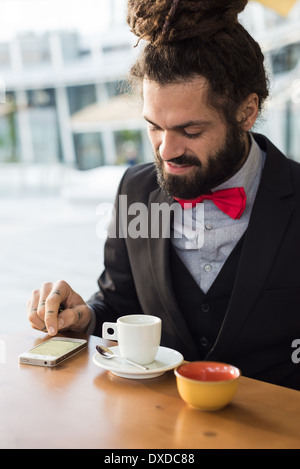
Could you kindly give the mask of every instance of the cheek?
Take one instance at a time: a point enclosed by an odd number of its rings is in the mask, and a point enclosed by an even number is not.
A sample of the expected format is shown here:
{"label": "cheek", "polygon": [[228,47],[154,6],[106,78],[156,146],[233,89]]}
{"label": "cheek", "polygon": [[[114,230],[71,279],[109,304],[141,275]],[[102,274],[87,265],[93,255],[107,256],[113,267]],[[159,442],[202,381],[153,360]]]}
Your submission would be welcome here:
{"label": "cheek", "polygon": [[209,138],[201,138],[201,140],[194,142],[189,145],[189,153],[192,155],[196,156],[203,166],[205,167],[210,155],[214,152],[213,150],[214,146]]}
{"label": "cheek", "polygon": [[226,133],[223,128],[217,132],[211,133],[204,136],[198,141],[193,145],[193,151],[198,157],[204,165],[211,155],[217,154],[224,146],[226,142]]}

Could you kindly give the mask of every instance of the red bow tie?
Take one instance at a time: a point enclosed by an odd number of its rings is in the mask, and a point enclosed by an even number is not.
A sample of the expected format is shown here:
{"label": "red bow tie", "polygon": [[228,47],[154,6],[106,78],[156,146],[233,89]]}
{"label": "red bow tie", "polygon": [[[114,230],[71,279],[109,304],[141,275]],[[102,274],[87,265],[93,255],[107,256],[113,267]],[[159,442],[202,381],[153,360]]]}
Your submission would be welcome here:
{"label": "red bow tie", "polygon": [[197,203],[201,203],[204,200],[212,200],[213,202],[218,208],[229,216],[234,219],[239,219],[244,211],[246,204],[246,195],[245,191],[243,187],[237,187],[228,189],[220,190],[207,194],[197,197],[196,199],[188,200],[179,199],[175,198],[180,204],[184,208],[189,208],[191,206],[185,207],[185,204],[192,204],[193,208]]}

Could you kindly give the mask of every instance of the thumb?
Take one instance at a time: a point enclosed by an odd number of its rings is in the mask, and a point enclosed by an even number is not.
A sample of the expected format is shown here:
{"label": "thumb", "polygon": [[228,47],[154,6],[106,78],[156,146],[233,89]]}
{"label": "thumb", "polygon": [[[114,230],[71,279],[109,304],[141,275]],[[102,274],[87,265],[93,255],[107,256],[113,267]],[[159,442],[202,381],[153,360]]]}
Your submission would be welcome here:
{"label": "thumb", "polygon": [[73,308],[69,308],[64,310],[59,314],[58,319],[58,330],[66,329],[79,330],[83,330],[89,323],[91,318],[91,314],[89,309],[86,304],[81,304],[83,305],[78,305]]}

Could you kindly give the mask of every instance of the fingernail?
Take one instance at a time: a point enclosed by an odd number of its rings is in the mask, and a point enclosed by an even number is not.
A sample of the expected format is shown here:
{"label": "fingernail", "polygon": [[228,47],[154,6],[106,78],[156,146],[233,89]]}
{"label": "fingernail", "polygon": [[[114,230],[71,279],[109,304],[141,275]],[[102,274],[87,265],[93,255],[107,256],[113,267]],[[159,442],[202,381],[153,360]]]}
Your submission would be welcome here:
{"label": "fingernail", "polygon": [[50,326],[48,330],[48,333],[51,335],[55,335],[56,333],[56,331],[54,327]]}

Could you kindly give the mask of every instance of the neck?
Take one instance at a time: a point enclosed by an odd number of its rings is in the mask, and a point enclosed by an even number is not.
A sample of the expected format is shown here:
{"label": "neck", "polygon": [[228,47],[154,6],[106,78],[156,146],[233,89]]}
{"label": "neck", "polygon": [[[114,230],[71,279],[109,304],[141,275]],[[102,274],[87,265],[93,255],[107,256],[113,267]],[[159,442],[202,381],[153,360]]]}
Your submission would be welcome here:
{"label": "neck", "polygon": [[239,169],[243,166],[247,159],[249,155],[251,146],[251,141],[249,133],[247,132],[245,135],[244,141],[245,143],[245,148],[243,157],[237,166],[235,171],[234,174],[239,171]]}

